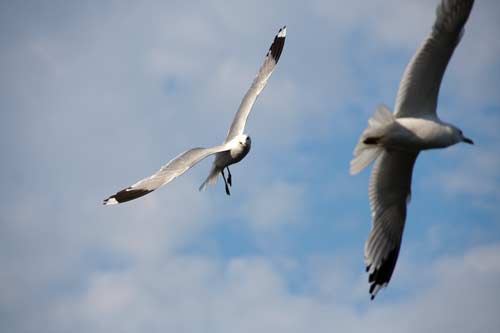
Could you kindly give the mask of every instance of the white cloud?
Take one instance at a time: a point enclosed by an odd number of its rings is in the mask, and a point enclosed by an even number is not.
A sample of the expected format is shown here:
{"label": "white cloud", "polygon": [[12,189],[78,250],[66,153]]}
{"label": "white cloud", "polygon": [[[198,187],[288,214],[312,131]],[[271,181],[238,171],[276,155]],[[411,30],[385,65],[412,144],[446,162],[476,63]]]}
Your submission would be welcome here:
{"label": "white cloud", "polygon": [[[417,332],[439,328],[443,332],[492,332],[500,325],[496,310],[499,306],[500,256],[500,244],[473,248],[461,256],[442,258],[432,263],[412,268],[416,278],[420,278],[417,272],[423,272],[428,276],[429,284],[424,286],[412,297],[388,303],[381,293],[376,301],[370,302],[366,293],[364,301],[356,301],[361,310],[356,310],[350,297],[338,296],[349,294],[361,281],[334,277],[343,275],[345,266],[326,261],[314,271],[310,273],[321,293],[290,293],[284,277],[272,262],[264,258],[237,258],[223,264],[210,258],[174,256],[160,265],[138,265],[122,271],[95,273],[78,293],[53,300],[40,309],[46,317],[46,328],[54,332],[61,332],[70,329],[75,332],[119,330],[123,332],[174,330],[184,332],[250,332],[272,330],[299,332],[309,332],[312,324],[319,333],[342,329],[354,332],[365,332],[367,327],[374,330]],[[34,323],[27,323],[24,332],[36,331]],[[330,292],[324,293],[333,283],[338,285]],[[325,266],[329,266],[330,274],[325,274]]]}

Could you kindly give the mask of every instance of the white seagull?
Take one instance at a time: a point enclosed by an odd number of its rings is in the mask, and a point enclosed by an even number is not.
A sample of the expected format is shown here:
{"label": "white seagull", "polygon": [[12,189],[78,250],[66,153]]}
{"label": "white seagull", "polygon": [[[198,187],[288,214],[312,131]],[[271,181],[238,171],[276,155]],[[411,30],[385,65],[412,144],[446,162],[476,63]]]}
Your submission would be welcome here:
{"label": "white seagull", "polygon": [[[132,200],[147,194],[168,183],[175,178],[181,175],[201,160],[215,153],[215,159],[208,177],[200,187],[200,191],[210,185],[215,184],[220,173],[224,180],[226,193],[230,195],[229,187],[233,184],[228,166],[240,161],[250,152],[251,138],[243,131],[249,114],[258,96],[266,85],[269,78],[276,67],[284,46],[286,34],[286,26],[279,30],[250,88],[245,95],[234,118],[226,138],[223,144],[209,148],[194,148],[184,152],[170,161],[154,174],[120,191],[104,200],[103,205],[112,205]],[[224,172],[226,168],[228,172],[227,181]]]}
{"label": "white seagull", "polygon": [[442,0],[436,11],[436,18],[431,32],[408,65],[401,80],[393,114],[384,106],[379,107],[371,118],[354,151],[354,157],[350,164],[350,174],[357,174],[375,160],[369,183],[369,196],[372,215],[372,228],[365,245],[364,255],[366,267],[369,277],[371,300],[375,297],[378,291],[387,285],[394,270],[399,253],[406,216],[406,211],[411,195],[411,182],[413,166],[420,151],[430,149],[447,147],[462,142],[473,144],[472,140],[464,136],[460,129],[439,119],[436,113],[438,95],[441,81],[448,63],[463,34],[463,29],[473,6],[474,0]]}

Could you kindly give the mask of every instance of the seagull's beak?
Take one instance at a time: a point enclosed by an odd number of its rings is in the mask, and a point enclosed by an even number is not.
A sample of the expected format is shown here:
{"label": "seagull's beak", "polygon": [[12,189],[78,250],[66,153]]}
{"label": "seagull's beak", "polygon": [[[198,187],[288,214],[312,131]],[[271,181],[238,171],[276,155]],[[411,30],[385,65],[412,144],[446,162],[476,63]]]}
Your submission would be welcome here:
{"label": "seagull's beak", "polygon": [[463,142],[473,145],[474,145],[474,144],[473,140],[470,139],[466,137],[464,137],[463,140]]}

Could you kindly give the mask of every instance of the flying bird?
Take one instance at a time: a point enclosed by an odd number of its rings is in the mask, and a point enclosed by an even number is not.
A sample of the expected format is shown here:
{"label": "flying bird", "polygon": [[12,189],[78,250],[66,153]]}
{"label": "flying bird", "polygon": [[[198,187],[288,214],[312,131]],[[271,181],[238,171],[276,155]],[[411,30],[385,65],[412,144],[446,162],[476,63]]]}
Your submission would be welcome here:
{"label": "flying bird", "polygon": [[474,0],[442,0],[436,9],[436,18],[430,34],[425,40],[406,68],[399,86],[394,113],[390,112],[385,106],[380,106],[368,122],[368,126],[363,132],[353,153],[354,157],[350,164],[350,174],[357,174],[375,160],[369,183],[369,196],[372,219],[372,228],[365,244],[364,255],[370,286],[369,290],[372,300],[381,288],[386,286],[391,278],[398,258],[406,217],[407,205],[410,201],[412,172],[414,164],[420,151],[430,149],[443,148],[462,142],[473,144],[472,140],[464,136],[460,129],[439,119],[436,112],[439,90],[443,75],[450,59],[463,34],[463,29],[472,9]]}
{"label": "flying bird", "polygon": [[[250,136],[244,133],[245,125],[249,114],[258,96],[266,85],[278,62],[284,46],[286,35],[286,29],[284,25],[275,37],[251,86],[243,98],[223,144],[208,148],[193,148],[182,153],[163,166],[154,174],[120,191],[104,200],[103,205],[111,205],[126,202],[143,196],[168,183],[185,172],[206,157],[215,154],[215,158],[208,176],[199,189],[201,191],[209,185],[215,184],[220,173],[224,180],[226,194],[230,195],[229,187],[233,185],[229,166],[242,160],[250,152],[251,142]],[[227,179],[224,173],[225,168],[228,173]]]}

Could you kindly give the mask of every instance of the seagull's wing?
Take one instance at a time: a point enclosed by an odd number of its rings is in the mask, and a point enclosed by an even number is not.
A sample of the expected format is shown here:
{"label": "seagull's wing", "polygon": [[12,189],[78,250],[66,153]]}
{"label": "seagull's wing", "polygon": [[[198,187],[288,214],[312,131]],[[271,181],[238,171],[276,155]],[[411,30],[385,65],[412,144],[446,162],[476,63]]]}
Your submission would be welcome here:
{"label": "seagull's wing", "polygon": [[157,172],[151,176],[140,181],[120,191],[104,200],[103,204],[108,205],[117,204],[135,199],[147,194],[168,183],[175,178],[181,175],[197,163],[208,156],[219,152],[231,150],[230,144],[224,144],[210,148],[194,148],[184,152],[170,161]]}
{"label": "seagull's wing", "polygon": [[399,118],[404,117],[435,118],[439,90],[442,78],[448,63],[463,34],[463,27],[468,18],[475,0],[442,0],[436,11],[436,19],[430,34],[416,53],[408,65],[401,80],[395,106],[395,115]]}
{"label": "seagull's wing", "polygon": [[371,231],[365,245],[365,260],[366,268],[369,273],[370,293],[373,300],[379,289],[388,284],[394,269],[398,257],[406,216],[406,208],[410,198],[412,171],[418,153],[414,153],[390,150],[385,150],[376,161],[370,178],[369,195],[373,222]]}
{"label": "seagull's wing", "polygon": [[282,52],[284,46],[286,35],[286,27],[282,27],[279,31],[265,57],[264,61],[257,74],[250,88],[245,95],[234,118],[226,138],[225,142],[228,142],[238,135],[243,134],[243,133],[247,118],[254,104],[256,99],[266,85],[269,78],[274,70]]}

